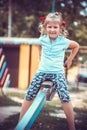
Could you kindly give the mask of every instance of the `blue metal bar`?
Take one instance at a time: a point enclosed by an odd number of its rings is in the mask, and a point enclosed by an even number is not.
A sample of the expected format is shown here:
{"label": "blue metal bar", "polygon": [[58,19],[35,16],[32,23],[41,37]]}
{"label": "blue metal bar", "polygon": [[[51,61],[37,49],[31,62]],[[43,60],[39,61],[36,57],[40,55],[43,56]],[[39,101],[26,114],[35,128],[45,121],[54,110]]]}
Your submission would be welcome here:
{"label": "blue metal bar", "polygon": [[3,65],[0,72],[0,78],[1,78],[3,74],[5,69],[6,69],[6,64],[7,66],[6,60],[3,64]]}
{"label": "blue metal bar", "polygon": [[3,44],[12,44],[16,45],[23,44],[28,44],[31,45],[29,44],[35,45],[39,45],[40,43],[39,44],[39,39],[37,38],[24,38],[10,37],[0,37],[0,42],[1,46]]}
{"label": "blue metal bar", "polygon": [[15,129],[16,130],[22,130],[27,129],[25,130],[30,130],[31,127],[33,123],[39,114],[44,105],[46,101],[46,94],[45,93],[42,93],[38,94],[34,101],[28,110],[18,124]]}
{"label": "blue metal bar", "polygon": [[55,11],[55,0],[53,0],[52,3],[52,11],[50,12],[54,13]]}

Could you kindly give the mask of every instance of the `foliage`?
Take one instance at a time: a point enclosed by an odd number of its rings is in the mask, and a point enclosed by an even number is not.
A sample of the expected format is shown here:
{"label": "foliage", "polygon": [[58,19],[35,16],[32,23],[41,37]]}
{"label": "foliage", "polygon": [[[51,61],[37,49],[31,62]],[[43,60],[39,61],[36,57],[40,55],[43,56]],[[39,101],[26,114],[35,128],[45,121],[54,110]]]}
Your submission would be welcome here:
{"label": "foliage", "polygon": [[[32,0],[13,0],[12,3],[12,36],[17,37],[39,37],[40,34],[38,30],[39,17],[45,15],[49,13],[47,12],[51,12],[52,8],[52,0]],[[87,28],[86,30],[87,22],[87,1],[85,0],[55,0],[55,11],[61,11],[63,14],[65,21],[66,19],[67,24],[67,28],[69,32],[69,37],[70,39],[74,39],[82,45],[86,45],[87,38],[86,33],[87,35]],[[1,19],[0,26],[0,36],[8,36],[8,13],[9,1],[11,0],[0,0],[0,21]]]}

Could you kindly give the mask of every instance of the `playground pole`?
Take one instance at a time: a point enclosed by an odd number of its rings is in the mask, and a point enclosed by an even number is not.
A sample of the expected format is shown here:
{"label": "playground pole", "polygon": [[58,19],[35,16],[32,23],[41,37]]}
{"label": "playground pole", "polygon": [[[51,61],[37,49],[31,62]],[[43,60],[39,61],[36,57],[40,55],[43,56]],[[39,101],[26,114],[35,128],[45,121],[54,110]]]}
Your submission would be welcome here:
{"label": "playground pole", "polygon": [[55,0],[53,0],[52,3],[52,11],[50,12],[54,13],[55,11]]}
{"label": "playground pole", "polygon": [[13,1],[9,0],[9,5],[8,9],[9,7],[8,16],[8,37],[11,37],[12,35],[12,2]]}

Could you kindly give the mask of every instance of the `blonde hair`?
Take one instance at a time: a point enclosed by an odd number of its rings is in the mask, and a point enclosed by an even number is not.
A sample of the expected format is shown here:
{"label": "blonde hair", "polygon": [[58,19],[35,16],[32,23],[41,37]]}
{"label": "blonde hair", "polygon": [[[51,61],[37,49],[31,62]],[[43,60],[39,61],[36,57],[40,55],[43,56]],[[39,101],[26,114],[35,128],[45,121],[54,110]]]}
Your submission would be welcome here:
{"label": "blonde hair", "polygon": [[43,35],[47,34],[46,31],[46,27],[49,22],[58,22],[60,26],[61,30],[60,28],[60,34],[58,35],[61,35],[65,37],[66,37],[68,33],[66,29],[65,23],[64,22],[66,21],[63,21],[62,13],[58,12],[53,12],[55,13],[50,13],[46,16],[45,20],[40,23],[39,26],[39,30],[42,36]]}

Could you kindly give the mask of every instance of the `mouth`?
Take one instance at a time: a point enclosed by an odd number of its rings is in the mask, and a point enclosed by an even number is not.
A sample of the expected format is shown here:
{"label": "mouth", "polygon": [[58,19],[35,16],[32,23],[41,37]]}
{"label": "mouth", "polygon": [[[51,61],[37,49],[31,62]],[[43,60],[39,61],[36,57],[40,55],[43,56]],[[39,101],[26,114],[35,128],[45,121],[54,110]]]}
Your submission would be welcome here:
{"label": "mouth", "polygon": [[56,35],[56,33],[50,33],[50,35]]}

